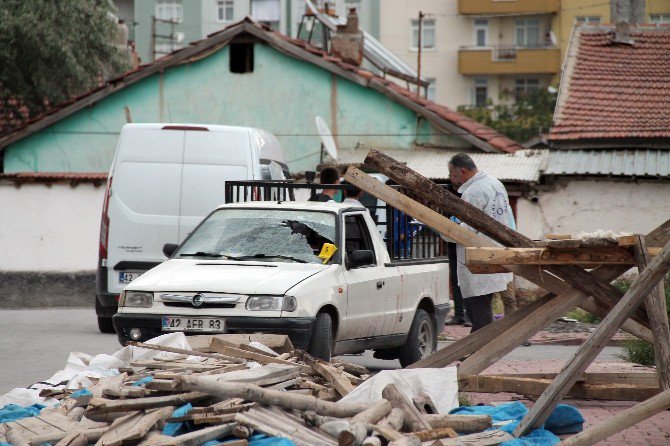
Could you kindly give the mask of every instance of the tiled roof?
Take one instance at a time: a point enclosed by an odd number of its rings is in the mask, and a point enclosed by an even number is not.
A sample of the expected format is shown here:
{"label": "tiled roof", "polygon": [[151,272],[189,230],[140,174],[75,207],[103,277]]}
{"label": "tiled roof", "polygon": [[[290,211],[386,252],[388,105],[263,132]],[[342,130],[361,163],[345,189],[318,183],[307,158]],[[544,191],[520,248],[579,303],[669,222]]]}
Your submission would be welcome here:
{"label": "tiled roof", "polygon": [[[537,182],[547,163],[548,150],[524,149],[513,153],[491,153],[473,152],[469,153],[478,168],[492,175],[502,181],[527,182]],[[448,161],[460,151],[450,149],[424,148],[419,148],[413,150],[391,149],[384,150],[384,153],[400,162],[405,163],[408,167],[426,177],[435,180],[448,178]],[[339,150],[337,165],[341,167],[352,165],[362,165],[368,152],[367,148],[357,150]]]}
{"label": "tiled roof", "polygon": [[483,150],[488,151],[513,152],[523,148],[519,143],[476,121],[450,109],[421,97],[397,84],[359,67],[343,62],[340,58],[334,57],[302,40],[289,37],[256,22],[249,18],[233,24],[223,30],[209,35],[206,39],[193,43],[188,47],[176,51],[150,64],[143,65],[117,78],[109,80],[106,84],[96,89],[57,107],[52,108],[48,113],[24,122],[18,127],[14,127],[9,134],[0,131],[0,150],[5,146],[44,127],[38,122],[58,112],[59,119],[95,102],[132,83],[153,73],[204,54],[208,54],[226,44],[237,34],[250,33],[272,46],[282,46],[283,53],[289,50],[289,55],[310,62],[315,63],[337,74],[344,75],[369,88],[373,88],[408,107],[445,132],[458,135]]}
{"label": "tiled roof", "polygon": [[549,138],[552,142],[580,141],[598,139],[647,139],[670,138],[670,27],[646,28],[642,27],[632,28],[630,34],[633,44],[613,43],[614,31],[608,28],[587,28],[576,31],[568,52],[554,124],[550,131]]}

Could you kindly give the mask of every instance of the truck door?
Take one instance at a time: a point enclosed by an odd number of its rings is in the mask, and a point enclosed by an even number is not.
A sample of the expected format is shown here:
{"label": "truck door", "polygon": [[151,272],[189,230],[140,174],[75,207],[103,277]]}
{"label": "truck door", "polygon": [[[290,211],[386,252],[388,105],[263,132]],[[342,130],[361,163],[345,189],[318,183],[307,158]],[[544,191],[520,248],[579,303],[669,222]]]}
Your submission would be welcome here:
{"label": "truck door", "polygon": [[[344,214],[343,232],[345,266],[344,275],[347,286],[347,305],[346,316],[343,321],[341,334],[344,339],[363,338],[390,334],[393,326],[392,320],[389,316],[387,309],[394,298],[394,293],[400,291],[398,274],[393,272],[394,267],[385,267],[376,251],[362,213]],[[354,267],[350,264],[347,257],[357,250],[371,250],[374,255],[374,262],[369,265]]]}

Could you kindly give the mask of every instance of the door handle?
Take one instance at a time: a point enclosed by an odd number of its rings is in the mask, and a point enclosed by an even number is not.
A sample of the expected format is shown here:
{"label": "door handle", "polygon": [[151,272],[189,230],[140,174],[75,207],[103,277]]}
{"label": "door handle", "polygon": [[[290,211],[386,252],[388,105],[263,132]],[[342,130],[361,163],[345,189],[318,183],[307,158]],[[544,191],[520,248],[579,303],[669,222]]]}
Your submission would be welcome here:
{"label": "door handle", "polygon": [[384,281],[378,281],[376,284],[376,286],[378,290],[382,288],[384,285]]}

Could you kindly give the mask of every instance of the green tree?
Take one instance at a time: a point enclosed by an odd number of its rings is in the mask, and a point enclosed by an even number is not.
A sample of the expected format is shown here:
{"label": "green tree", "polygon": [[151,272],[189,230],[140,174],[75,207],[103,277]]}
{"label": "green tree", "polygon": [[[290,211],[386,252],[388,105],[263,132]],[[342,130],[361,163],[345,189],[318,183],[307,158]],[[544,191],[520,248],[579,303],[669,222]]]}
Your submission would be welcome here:
{"label": "green tree", "polygon": [[110,0],[0,0],[0,105],[24,104],[32,115],[86,92],[98,85],[107,77],[121,72],[129,66],[128,57],[116,48],[115,41],[117,30],[114,7]]}
{"label": "green tree", "polygon": [[[515,103],[510,105],[502,103],[493,105],[490,101],[488,107],[477,107],[473,108],[459,107],[458,111],[490,127],[519,142],[525,142],[541,133],[548,132],[552,122],[554,109],[556,102],[556,95],[544,89],[536,90],[520,96]],[[504,100],[509,98],[509,93],[503,93],[500,98]]]}

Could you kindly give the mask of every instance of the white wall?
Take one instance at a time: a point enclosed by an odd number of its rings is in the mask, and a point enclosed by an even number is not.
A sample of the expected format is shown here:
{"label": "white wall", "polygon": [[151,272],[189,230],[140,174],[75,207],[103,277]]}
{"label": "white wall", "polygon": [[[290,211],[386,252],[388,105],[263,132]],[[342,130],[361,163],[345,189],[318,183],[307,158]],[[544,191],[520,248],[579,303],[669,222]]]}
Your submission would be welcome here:
{"label": "white wall", "polygon": [[519,199],[517,206],[519,231],[533,239],[540,239],[548,233],[577,235],[580,231],[593,232],[599,229],[645,234],[670,218],[670,183],[652,182],[628,182],[608,180],[580,180],[576,178],[570,181],[561,180],[554,190],[539,192],[537,204],[527,199]]}
{"label": "white wall", "polygon": [[100,220],[105,186],[95,187],[90,184],[80,184],[73,187],[66,183],[49,186],[42,184],[27,184],[16,187],[13,183],[3,182],[0,187],[0,271],[60,271],[64,272],[83,271],[92,271],[96,269],[98,253]]}

